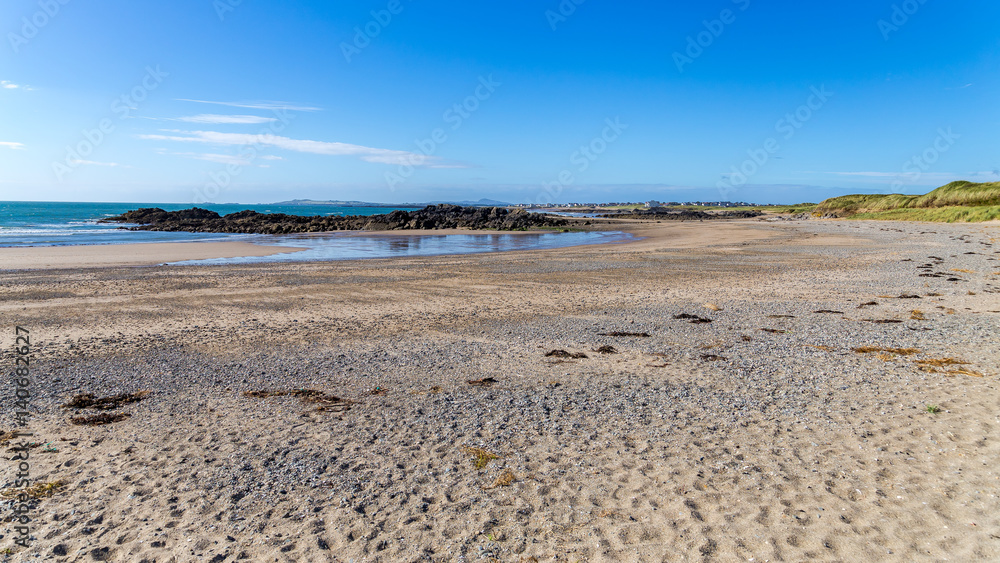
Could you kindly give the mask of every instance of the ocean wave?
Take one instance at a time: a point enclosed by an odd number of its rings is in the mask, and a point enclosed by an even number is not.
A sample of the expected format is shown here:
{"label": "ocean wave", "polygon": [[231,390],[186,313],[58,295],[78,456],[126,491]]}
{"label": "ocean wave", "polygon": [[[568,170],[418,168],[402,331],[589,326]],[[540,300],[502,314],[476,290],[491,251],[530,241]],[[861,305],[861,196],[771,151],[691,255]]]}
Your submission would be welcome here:
{"label": "ocean wave", "polygon": [[71,236],[80,232],[78,231],[63,229],[55,229],[8,227],[0,227],[0,236],[29,235]]}

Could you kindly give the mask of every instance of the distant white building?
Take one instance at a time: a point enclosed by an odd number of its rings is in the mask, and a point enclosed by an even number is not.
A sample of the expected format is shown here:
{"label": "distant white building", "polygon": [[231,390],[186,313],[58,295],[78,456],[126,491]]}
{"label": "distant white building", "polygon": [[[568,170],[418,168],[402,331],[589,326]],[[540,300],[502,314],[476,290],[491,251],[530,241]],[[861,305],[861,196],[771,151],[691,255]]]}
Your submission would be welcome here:
{"label": "distant white building", "polygon": [[648,208],[660,207],[662,206],[661,202],[659,202],[655,200],[651,200],[644,203],[645,207]]}

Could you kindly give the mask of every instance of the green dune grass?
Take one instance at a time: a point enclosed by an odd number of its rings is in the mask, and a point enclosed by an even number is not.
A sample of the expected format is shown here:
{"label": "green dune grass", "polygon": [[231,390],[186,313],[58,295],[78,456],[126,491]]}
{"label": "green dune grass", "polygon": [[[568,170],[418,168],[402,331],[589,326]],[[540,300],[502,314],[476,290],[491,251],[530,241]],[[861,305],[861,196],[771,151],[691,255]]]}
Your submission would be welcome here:
{"label": "green dune grass", "polygon": [[843,196],[822,201],[812,212],[816,215],[831,215],[852,219],[902,220],[946,222],[976,222],[1000,219],[1000,182],[980,183],[956,181],[922,195],[886,194],[862,194]]}

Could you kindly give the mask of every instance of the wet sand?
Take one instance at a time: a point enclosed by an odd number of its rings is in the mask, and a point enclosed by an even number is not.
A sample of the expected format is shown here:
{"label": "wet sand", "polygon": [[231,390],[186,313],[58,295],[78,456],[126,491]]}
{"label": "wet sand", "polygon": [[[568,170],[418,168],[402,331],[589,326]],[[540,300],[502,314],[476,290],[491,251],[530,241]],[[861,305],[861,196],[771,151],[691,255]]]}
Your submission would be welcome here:
{"label": "wet sand", "polygon": [[[223,258],[254,257],[296,252],[308,249],[298,247],[274,246],[235,241],[223,242],[148,243],[35,247],[0,247],[0,270],[35,269],[56,269],[125,266],[149,266],[184,261]],[[334,235],[345,237],[407,237],[457,235],[510,235],[517,236],[547,234],[553,231],[485,231],[462,229],[446,229],[430,230],[415,229],[388,231],[338,231],[330,233],[298,233],[290,236],[307,238]]]}
{"label": "wet sand", "polygon": [[0,248],[0,270],[31,269],[76,268],[153,265],[186,260],[251,256],[265,256],[302,250],[294,247],[265,246],[244,242],[185,242],[181,243],[150,243],[36,247],[10,247]]}

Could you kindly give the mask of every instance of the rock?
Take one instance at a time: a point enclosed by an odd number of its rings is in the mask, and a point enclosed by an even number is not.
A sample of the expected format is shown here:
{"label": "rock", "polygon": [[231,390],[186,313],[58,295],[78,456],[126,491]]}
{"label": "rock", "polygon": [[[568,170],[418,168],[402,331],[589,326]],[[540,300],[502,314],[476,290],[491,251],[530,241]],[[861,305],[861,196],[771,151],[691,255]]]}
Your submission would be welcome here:
{"label": "rock", "polygon": [[169,212],[159,208],[142,208],[102,220],[107,223],[128,223],[136,225],[122,228],[133,230],[242,233],[273,234],[346,230],[367,230],[371,231],[456,228],[496,230],[524,230],[542,227],[561,227],[568,224],[567,220],[545,215],[529,213],[522,209],[510,210],[500,207],[481,208],[443,204],[427,206],[423,209],[412,211],[396,210],[387,214],[343,217],[319,216],[310,217],[282,214],[262,214],[250,209],[222,216],[206,209],[194,208]]}

